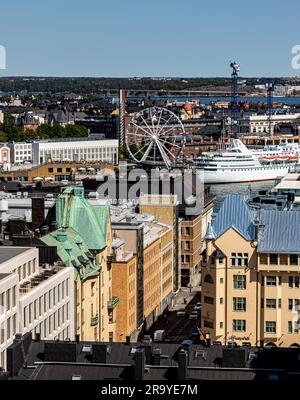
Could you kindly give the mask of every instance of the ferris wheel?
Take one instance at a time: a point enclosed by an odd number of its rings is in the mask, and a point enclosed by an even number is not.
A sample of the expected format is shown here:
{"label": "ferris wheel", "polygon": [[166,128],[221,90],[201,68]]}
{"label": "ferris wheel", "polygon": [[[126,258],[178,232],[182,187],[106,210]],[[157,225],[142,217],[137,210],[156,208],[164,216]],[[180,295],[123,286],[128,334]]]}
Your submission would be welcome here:
{"label": "ferris wheel", "polygon": [[147,161],[157,165],[163,163],[169,170],[183,154],[186,140],[184,127],[181,121],[174,112],[164,108],[156,107],[152,107],[143,110],[136,114],[131,120],[126,130],[126,144],[129,154],[135,161],[139,163]]}

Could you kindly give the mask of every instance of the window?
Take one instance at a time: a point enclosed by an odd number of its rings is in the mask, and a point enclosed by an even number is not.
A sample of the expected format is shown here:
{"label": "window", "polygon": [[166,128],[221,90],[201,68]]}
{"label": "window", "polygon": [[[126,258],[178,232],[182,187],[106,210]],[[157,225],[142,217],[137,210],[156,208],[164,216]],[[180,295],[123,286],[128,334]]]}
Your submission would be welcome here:
{"label": "window", "polygon": [[245,332],[246,330],[246,321],[244,320],[238,320],[234,319],[233,322],[233,331]]}
{"label": "window", "polygon": [[265,329],[266,333],[276,333],[276,322],[274,321],[266,321]]}
{"label": "window", "polygon": [[16,305],[16,287],[15,285],[12,289],[12,307],[15,307]]}
{"label": "window", "polygon": [[223,284],[224,282],[224,278],[220,278],[220,284]]}
{"label": "window", "polygon": [[288,307],[289,311],[292,311],[293,309],[293,299],[289,299],[288,302]]}
{"label": "window", "polygon": [[209,274],[207,274],[204,279],[204,282],[207,283],[213,284],[214,282],[212,276]]}
{"label": "window", "polygon": [[290,255],[290,265],[298,265],[298,255]]}
{"label": "window", "polygon": [[277,265],[278,263],[278,255],[276,254],[270,254],[270,264],[273,265]]}
{"label": "window", "polygon": [[219,327],[220,325],[220,329],[223,329],[223,325],[224,326],[223,322],[220,322]]}
{"label": "window", "polygon": [[279,300],[278,298],[278,307],[280,310],[282,302],[282,301],[281,297]]}
{"label": "window", "polygon": [[190,242],[189,241],[185,241],[184,244],[184,249],[186,250],[190,250]]}
{"label": "window", "polygon": [[248,253],[231,253],[231,266],[234,267],[248,267]]}
{"label": "window", "polygon": [[208,296],[204,296],[204,303],[207,304],[211,304],[211,306],[214,302],[214,299],[213,298]]}
{"label": "window", "polygon": [[246,311],[246,298],[240,297],[234,297],[233,300],[233,310],[236,311]]}
{"label": "window", "polygon": [[57,168],[57,173],[62,173],[62,168]]}
{"label": "window", "polygon": [[299,330],[298,329],[297,321],[288,321],[288,333],[292,334],[294,333],[298,333]]}
{"label": "window", "polygon": [[234,275],[233,277],[233,281],[234,289],[246,289],[246,275]]}
{"label": "window", "polygon": [[221,298],[220,299],[220,304],[223,304],[223,300],[225,299]]}
{"label": "window", "polygon": [[204,320],[204,327],[206,328],[213,329],[214,327],[214,325],[212,321]]}
{"label": "window", "polygon": [[92,282],[91,285],[91,295],[94,296],[95,292],[96,283],[94,282]]}
{"label": "window", "polygon": [[260,262],[260,264],[265,265],[269,264],[268,263],[268,258],[266,254],[261,254],[259,258]]}
{"label": "window", "polygon": [[193,357],[198,358],[205,359],[205,350],[200,349],[195,351],[195,356]]}
{"label": "window", "polygon": [[266,299],[266,308],[276,309],[276,299]]}
{"label": "window", "polygon": [[267,276],[266,279],[266,286],[276,286],[276,276]]}
{"label": "window", "polygon": [[10,310],[10,297],[11,289],[8,289],[7,292],[7,298],[6,309],[7,311]]}
{"label": "window", "polygon": [[294,288],[299,288],[299,276],[289,276],[289,287]]}

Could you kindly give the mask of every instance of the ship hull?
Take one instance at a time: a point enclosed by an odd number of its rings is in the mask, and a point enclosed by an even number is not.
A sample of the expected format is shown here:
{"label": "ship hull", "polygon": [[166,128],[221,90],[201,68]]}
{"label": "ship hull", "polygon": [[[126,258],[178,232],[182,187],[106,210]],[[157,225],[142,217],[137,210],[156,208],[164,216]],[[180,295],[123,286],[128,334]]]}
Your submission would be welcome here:
{"label": "ship hull", "polygon": [[221,170],[211,171],[204,169],[204,184],[219,184],[232,183],[253,182],[274,180],[281,177],[285,176],[290,170],[291,166],[283,166],[276,168],[256,168],[244,170],[243,169],[231,170],[227,169],[223,171]]}

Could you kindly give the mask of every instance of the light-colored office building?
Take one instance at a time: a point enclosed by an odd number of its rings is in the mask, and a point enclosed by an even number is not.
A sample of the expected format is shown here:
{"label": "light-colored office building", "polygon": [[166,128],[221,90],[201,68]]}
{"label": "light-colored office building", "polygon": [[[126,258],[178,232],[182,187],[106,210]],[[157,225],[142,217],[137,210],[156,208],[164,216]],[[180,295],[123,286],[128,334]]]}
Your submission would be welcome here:
{"label": "light-colored office building", "polygon": [[1,247],[0,258],[0,367],[6,368],[6,350],[13,342],[16,333],[24,334],[30,331],[34,338],[39,332],[41,339],[63,340],[67,338],[74,339],[74,285],[73,268],[67,268],[58,263],[51,266],[46,265],[40,266],[38,249],[25,247]]}
{"label": "light-colored office building", "polygon": [[294,345],[300,345],[299,323],[300,289],[300,213],[296,211],[262,210],[250,208],[243,196],[231,195],[226,198],[212,225],[209,225],[206,235],[206,257],[202,266],[202,299],[201,326],[204,332],[211,335],[212,340],[222,341],[222,345],[232,341],[240,345],[244,342],[248,342],[254,345],[269,345],[286,347]]}
{"label": "light-colored office building", "polygon": [[19,143],[13,143],[9,144],[10,149],[10,153],[11,161],[13,163],[19,164],[18,163],[31,162],[32,160],[32,143],[25,142],[21,142]]}
{"label": "light-colored office building", "polygon": [[107,163],[118,164],[118,140],[95,140],[88,138],[79,138],[60,140],[46,140],[34,142],[32,144],[33,164],[36,165],[44,163],[50,159],[53,161],[61,161],[65,160],[76,161],[99,161]]}
{"label": "light-colored office building", "polygon": [[294,114],[280,114],[272,115],[270,123],[269,118],[267,114],[259,115],[252,115],[245,117],[243,121],[240,122],[240,124],[247,127],[249,133],[253,134],[258,133],[269,132],[269,122],[271,125],[271,132],[273,133],[276,126],[280,124],[287,123],[299,122],[300,118],[299,112]]}

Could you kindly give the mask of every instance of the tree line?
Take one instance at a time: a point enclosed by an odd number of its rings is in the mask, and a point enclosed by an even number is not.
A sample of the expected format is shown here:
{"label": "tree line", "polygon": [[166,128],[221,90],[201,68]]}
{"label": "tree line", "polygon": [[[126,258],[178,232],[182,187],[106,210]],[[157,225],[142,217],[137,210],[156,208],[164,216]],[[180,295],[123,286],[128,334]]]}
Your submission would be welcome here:
{"label": "tree line", "polygon": [[4,121],[2,125],[0,125],[0,142],[19,142],[36,140],[47,139],[53,139],[57,138],[59,139],[75,137],[83,137],[88,136],[88,130],[86,127],[77,125],[68,125],[64,127],[59,125],[53,125],[43,124],[39,126],[36,130],[30,129],[23,129],[23,127],[15,124],[12,115],[9,113],[4,113]]}

